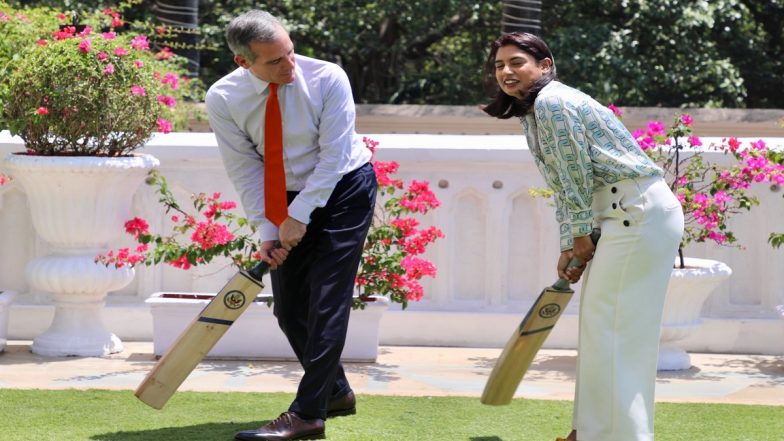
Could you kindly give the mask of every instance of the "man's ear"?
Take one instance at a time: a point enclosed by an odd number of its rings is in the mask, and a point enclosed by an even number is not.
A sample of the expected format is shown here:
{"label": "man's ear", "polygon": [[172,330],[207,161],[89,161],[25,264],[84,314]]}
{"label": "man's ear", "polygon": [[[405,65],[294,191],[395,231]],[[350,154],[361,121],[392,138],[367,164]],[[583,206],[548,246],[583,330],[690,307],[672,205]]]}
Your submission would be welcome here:
{"label": "man's ear", "polygon": [[234,57],[234,61],[237,65],[246,69],[248,69],[249,68],[251,64],[246,58],[241,55],[235,55]]}

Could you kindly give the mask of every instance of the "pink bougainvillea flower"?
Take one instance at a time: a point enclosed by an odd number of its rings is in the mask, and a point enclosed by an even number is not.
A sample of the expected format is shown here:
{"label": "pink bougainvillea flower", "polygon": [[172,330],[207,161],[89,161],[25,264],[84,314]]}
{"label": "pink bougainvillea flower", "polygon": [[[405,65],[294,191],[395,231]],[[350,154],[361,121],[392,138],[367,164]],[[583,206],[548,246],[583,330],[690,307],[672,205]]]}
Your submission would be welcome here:
{"label": "pink bougainvillea flower", "polygon": [[36,109],[36,114],[41,115],[48,115],[49,113],[49,111],[47,107],[43,107],[43,106]]}
{"label": "pink bougainvillea flower", "polygon": [[159,117],[157,121],[158,131],[165,134],[171,132],[173,127],[171,122],[167,120]]}
{"label": "pink bougainvillea flower", "polygon": [[149,48],[149,43],[146,36],[144,35],[138,35],[132,39],[131,43],[130,43],[132,48],[138,50],[148,50]]}
{"label": "pink bougainvillea flower", "polygon": [[183,254],[180,258],[166,262],[169,264],[175,267],[180,268],[186,270],[190,269],[191,265],[190,261],[188,259],[186,254]]}
{"label": "pink bougainvillea flower", "polygon": [[108,54],[102,51],[99,51],[96,56],[99,60],[104,61],[108,58]]}
{"label": "pink bougainvillea flower", "polygon": [[400,189],[403,188],[403,183],[401,180],[389,178],[389,175],[396,173],[399,167],[399,163],[392,161],[388,162],[376,161],[373,164],[374,171],[379,185],[383,187],[392,187]]}
{"label": "pink bougainvillea flower", "polygon": [[654,136],[665,135],[666,131],[664,124],[660,121],[652,121],[648,123],[648,130],[650,134]]}
{"label": "pink bougainvillea flower", "polygon": [[126,232],[132,235],[137,238],[142,234],[149,234],[149,225],[145,219],[137,217],[133,218],[125,223],[125,228]]}
{"label": "pink bougainvillea flower", "polygon": [[419,225],[419,221],[413,218],[398,218],[390,221],[390,224],[397,228],[401,233],[403,237],[407,237],[416,232]]}
{"label": "pink bougainvillea flower", "polygon": [[703,145],[701,139],[697,136],[689,136],[688,139],[689,144],[692,146],[701,146]]}
{"label": "pink bougainvillea flower", "polygon": [[401,200],[400,204],[405,207],[415,212],[425,213],[427,210],[438,207],[440,203],[433,193],[429,189],[429,183],[426,181],[419,181],[413,180],[408,188],[406,196]]}
{"label": "pink bougainvillea flower", "polygon": [[49,44],[47,40],[41,39],[42,40],[39,40],[35,43],[39,46],[47,46]]}
{"label": "pink bougainvillea flower", "polygon": [[68,18],[65,14],[61,13],[60,12],[57,16],[57,17],[60,21],[64,21]]}
{"label": "pink bougainvillea flower", "polygon": [[737,151],[741,144],[737,138],[733,137],[732,137],[728,139],[728,144],[731,152],[734,153]]}
{"label": "pink bougainvillea flower", "polygon": [[623,113],[620,109],[613,104],[612,103],[608,105],[608,107],[617,117],[621,117]]}
{"label": "pink bougainvillea flower", "polygon": [[114,50],[114,55],[118,57],[122,57],[129,54],[128,50],[123,47],[119,47]]}
{"label": "pink bougainvillea flower", "polygon": [[141,60],[137,60],[139,59],[135,60],[134,59],[134,63],[135,67],[140,68],[144,67],[144,62]]}
{"label": "pink bougainvillea flower", "polygon": [[86,53],[90,52],[91,48],[91,41],[89,38],[85,39],[84,39],[79,43],[78,47],[80,52],[85,53]]}
{"label": "pink bougainvillea flower", "polygon": [[681,115],[681,121],[684,125],[688,126],[692,126],[693,122],[693,118],[689,115],[688,114],[685,114]]}
{"label": "pink bougainvillea flower", "polygon": [[430,261],[409,255],[405,257],[401,260],[400,264],[406,271],[406,275],[408,278],[418,280],[425,276],[436,277],[436,268]]}
{"label": "pink bougainvillea flower", "polygon": [[114,40],[116,37],[116,33],[114,32],[103,32],[101,35],[104,40]]}
{"label": "pink bougainvillea flower", "polygon": [[134,84],[131,88],[131,94],[137,96],[146,96],[146,92],[144,88],[138,84]]}
{"label": "pink bougainvillea flower", "polygon": [[103,71],[104,74],[106,75],[110,75],[114,73],[114,65],[110,63],[108,64],[107,64]]}
{"label": "pink bougainvillea flower", "polygon": [[63,40],[73,38],[76,32],[76,28],[73,26],[67,26],[62,29],[57,30],[52,33],[52,35],[55,40]]}
{"label": "pink bougainvillea flower", "polygon": [[175,97],[166,95],[159,95],[157,98],[159,102],[165,105],[165,106],[172,107],[176,106],[176,101]]}
{"label": "pink bougainvillea flower", "polygon": [[234,239],[234,235],[229,230],[226,225],[211,221],[198,223],[196,229],[190,239],[204,250],[212,248],[218,245],[222,245],[227,243]]}
{"label": "pink bougainvillea flower", "polygon": [[161,81],[164,85],[168,84],[172,90],[177,90],[178,88],[178,77],[176,74],[172,73],[166,73]]}
{"label": "pink bougainvillea flower", "polygon": [[156,54],[156,58],[160,60],[167,60],[173,57],[175,55],[174,54],[169,47],[164,47],[161,51]]}

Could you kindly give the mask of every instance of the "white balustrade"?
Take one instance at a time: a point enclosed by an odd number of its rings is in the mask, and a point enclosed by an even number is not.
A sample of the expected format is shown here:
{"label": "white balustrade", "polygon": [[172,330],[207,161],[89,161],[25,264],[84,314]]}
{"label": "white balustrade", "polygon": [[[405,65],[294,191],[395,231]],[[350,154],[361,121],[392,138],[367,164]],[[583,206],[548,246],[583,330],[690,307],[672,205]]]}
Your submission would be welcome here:
{"label": "white balustrade", "polygon": [[[376,159],[400,163],[399,178],[427,180],[443,205],[422,219],[423,225],[437,225],[446,235],[425,255],[438,267],[438,278],[424,280],[425,298],[402,312],[393,305],[385,314],[381,329],[381,344],[443,345],[501,347],[544,286],[554,282],[559,240],[551,201],[529,196],[528,188],[545,186],[521,136],[369,134],[380,143]],[[784,250],[773,249],[766,241],[771,231],[784,232],[784,201],[781,194],[760,186],[752,191],[761,198],[762,205],[732,219],[732,228],[746,249],[727,248],[711,244],[690,245],[688,256],[720,260],[731,267],[734,275],[714,292],[703,307],[703,327],[682,345],[692,351],[784,354],[784,323],[775,307],[784,303]],[[48,295],[32,288],[24,278],[23,269],[28,261],[47,254],[47,246],[33,231],[25,195],[17,184],[0,187],[0,288],[19,293],[10,316],[9,339],[31,339],[45,329],[51,321],[52,307]],[[150,340],[153,322],[144,302],[152,293],[164,291],[216,292],[235,271],[226,264],[215,264],[187,272],[164,265],[138,268],[133,283],[109,294],[103,320],[112,331],[125,340]],[[239,200],[223,168],[212,133],[174,133],[153,138],[142,151],[157,157],[175,195],[184,202],[192,192],[220,192],[228,199]],[[142,186],[134,198],[134,214],[146,218],[154,231],[169,223],[151,187]],[[547,343],[547,347],[572,348],[576,347],[577,311],[579,296],[575,296]],[[2,132],[0,136],[0,155],[24,149],[21,140]],[[768,146],[784,146],[784,138],[764,138]],[[719,153],[707,152],[711,160],[728,161]],[[114,249],[131,244],[130,238],[113,244]],[[705,145],[720,139],[702,138]]]}

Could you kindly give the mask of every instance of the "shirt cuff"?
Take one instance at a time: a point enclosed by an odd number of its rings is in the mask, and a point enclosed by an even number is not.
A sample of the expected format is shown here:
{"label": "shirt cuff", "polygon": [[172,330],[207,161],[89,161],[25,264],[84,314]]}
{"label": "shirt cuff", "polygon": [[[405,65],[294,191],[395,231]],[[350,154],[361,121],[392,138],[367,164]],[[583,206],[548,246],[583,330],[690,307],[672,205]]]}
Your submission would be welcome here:
{"label": "shirt cuff", "polygon": [[572,249],[573,247],[573,237],[571,231],[571,227],[569,223],[560,223],[560,248],[561,252]]}
{"label": "shirt cuff", "polygon": [[580,237],[590,235],[592,231],[593,219],[593,214],[591,209],[584,210],[575,212],[570,210],[571,230],[572,237]]}
{"label": "shirt cuff", "polygon": [[316,206],[311,205],[305,202],[300,198],[296,197],[291,203],[288,207],[288,215],[294,219],[306,225],[310,224],[310,219],[311,213],[315,210]]}
{"label": "shirt cuff", "polygon": [[278,227],[269,221],[265,221],[259,226],[259,230],[260,240],[263,242],[273,240],[279,240]]}

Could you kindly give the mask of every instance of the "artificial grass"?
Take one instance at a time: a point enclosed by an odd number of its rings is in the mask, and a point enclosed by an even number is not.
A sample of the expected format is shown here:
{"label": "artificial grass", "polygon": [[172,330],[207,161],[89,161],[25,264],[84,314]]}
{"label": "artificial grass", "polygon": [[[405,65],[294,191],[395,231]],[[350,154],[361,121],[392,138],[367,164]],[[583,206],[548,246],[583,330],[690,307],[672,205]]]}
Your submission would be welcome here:
{"label": "artificial grass", "polygon": [[[292,395],[279,393],[208,393],[178,392],[162,411],[151,409],[136,399],[130,391],[83,390],[0,390],[0,441],[29,440],[166,441],[173,440],[232,440],[236,431],[254,428],[274,418],[289,405]],[[395,440],[450,441],[550,441],[569,432],[572,402],[517,399],[510,406],[492,407],[482,405],[477,398],[451,397],[400,397],[363,395],[358,397],[358,415],[327,420],[327,439],[345,441]],[[683,404],[661,403],[657,405],[656,441],[694,441],[698,440],[751,441],[784,440],[784,407],[713,404]]]}

